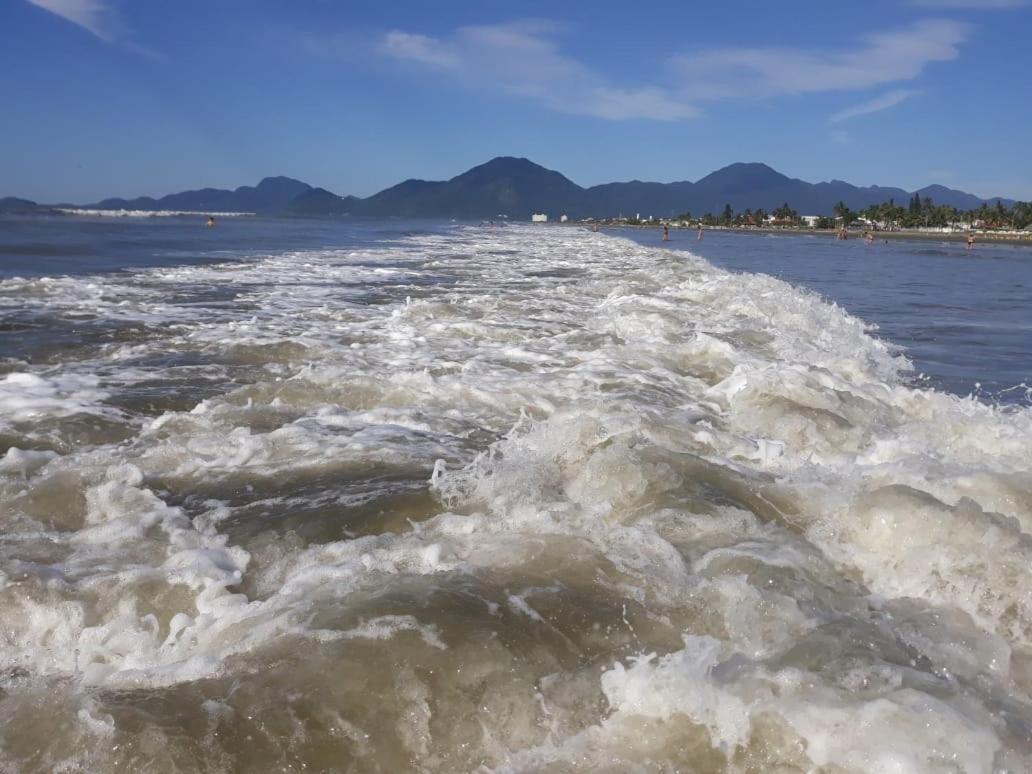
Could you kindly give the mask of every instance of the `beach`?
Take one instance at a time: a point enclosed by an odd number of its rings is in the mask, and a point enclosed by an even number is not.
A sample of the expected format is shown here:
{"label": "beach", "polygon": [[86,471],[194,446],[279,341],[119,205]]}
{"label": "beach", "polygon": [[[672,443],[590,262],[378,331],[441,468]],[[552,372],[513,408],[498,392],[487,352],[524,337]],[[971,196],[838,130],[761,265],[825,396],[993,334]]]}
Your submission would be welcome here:
{"label": "beach", "polygon": [[[979,231],[965,232],[940,232],[903,229],[899,230],[871,230],[875,240],[898,239],[966,243],[969,235],[974,237],[977,242],[1023,246],[1032,246],[1032,233]],[[825,237],[838,237],[839,229],[821,229],[762,227],[708,227],[703,227],[704,233],[710,231],[765,235],[809,235]],[[660,220],[654,223],[637,226],[614,224],[599,225],[601,230],[631,228],[662,229],[663,224]],[[851,229],[848,233],[848,239],[863,239],[864,230]],[[697,227],[683,227],[670,224],[669,227],[677,232],[697,232]],[[591,226],[591,224],[570,222],[561,225]]]}

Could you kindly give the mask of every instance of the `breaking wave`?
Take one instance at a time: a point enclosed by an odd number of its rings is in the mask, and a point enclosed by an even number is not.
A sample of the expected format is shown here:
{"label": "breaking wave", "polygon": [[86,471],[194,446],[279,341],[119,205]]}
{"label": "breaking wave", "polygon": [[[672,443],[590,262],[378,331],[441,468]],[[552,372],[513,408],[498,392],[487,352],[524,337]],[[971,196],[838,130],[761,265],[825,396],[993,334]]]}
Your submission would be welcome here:
{"label": "breaking wave", "polygon": [[286,253],[246,262],[81,278],[14,279],[0,282],[0,312],[13,319],[74,327],[75,347],[56,347],[42,360],[6,362],[0,385],[0,698],[0,766],[15,769],[466,771],[1024,771],[1032,767],[1032,412],[910,387],[906,358],[834,305],[771,277],[728,273],[693,257],[578,230],[513,227],[410,237],[372,249]]}
{"label": "breaking wave", "polygon": [[256,213],[245,212],[193,211],[167,210],[146,210],[112,209],[66,208],[55,208],[59,212],[71,215],[105,217],[166,217],[189,216],[238,217],[252,216]]}

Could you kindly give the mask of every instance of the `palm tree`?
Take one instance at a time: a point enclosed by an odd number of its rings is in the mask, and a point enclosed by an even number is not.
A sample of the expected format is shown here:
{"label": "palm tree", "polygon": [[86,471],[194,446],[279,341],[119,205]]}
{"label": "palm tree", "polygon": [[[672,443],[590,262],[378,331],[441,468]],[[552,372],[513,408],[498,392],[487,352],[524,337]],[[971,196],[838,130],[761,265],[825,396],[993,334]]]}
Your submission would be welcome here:
{"label": "palm tree", "polygon": [[856,219],[856,214],[852,212],[849,208],[843,201],[839,201],[834,207],[833,210],[836,216],[842,219],[843,225],[848,226],[852,221]]}

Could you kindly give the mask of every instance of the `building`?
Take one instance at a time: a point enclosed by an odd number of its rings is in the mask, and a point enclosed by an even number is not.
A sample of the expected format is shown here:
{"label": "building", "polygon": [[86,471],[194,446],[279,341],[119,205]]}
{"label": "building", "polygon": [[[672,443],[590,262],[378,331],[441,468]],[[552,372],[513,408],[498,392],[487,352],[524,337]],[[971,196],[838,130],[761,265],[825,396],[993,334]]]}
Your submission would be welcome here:
{"label": "building", "polygon": [[800,218],[806,226],[810,228],[815,228],[821,216],[815,215],[804,215]]}
{"label": "building", "polygon": [[531,221],[537,223],[548,223],[548,215],[541,213],[542,214],[536,213],[532,215]]}
{"label": "building", "polygon": [[564,223],[568,222],[569,218],[566,214],[563,214],[560,218],[560,223]]}

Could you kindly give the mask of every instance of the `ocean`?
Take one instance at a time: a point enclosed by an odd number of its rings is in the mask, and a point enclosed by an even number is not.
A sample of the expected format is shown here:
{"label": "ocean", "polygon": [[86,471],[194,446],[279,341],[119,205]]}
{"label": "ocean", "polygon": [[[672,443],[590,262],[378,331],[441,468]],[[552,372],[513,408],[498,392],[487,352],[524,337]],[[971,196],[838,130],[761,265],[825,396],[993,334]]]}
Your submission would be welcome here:
{"label": "ocean", "polygon": [[1032,770],[1032,337],[1032,252],[1018,247],[907,242],[868,245],[814,237],[675,232],[664,245],[655,229],[599,233],[572,227],[425,222],[225,218],[212,230],[199,218],[6,217],[0,218],[0,770],[563,772],[773,771],[1014,772]]}

